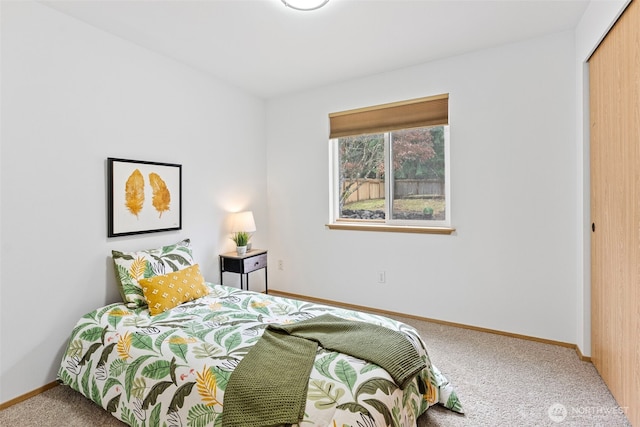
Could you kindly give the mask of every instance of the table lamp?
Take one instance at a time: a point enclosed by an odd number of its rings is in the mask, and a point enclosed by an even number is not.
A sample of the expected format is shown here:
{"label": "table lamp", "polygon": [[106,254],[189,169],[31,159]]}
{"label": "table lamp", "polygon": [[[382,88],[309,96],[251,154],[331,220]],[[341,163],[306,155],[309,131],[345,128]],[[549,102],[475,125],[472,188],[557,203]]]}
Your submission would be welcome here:
{"label": "table lamp", "polygon": [[249,236],[249,241],[247,245],[247,250],[251,250],[251,244],[250,240],[252,233],[256,231],[255,223],[252,211],[242,211],[244,212],[233,213],[231,219],[231,233],[234,234],[240,232],[246,232]]}

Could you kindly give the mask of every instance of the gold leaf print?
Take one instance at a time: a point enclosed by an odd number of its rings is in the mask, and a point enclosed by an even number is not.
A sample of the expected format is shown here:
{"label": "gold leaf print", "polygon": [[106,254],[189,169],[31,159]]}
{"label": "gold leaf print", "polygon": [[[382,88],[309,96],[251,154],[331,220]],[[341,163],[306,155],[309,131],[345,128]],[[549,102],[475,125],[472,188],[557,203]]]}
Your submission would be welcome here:
{"label": "gold leaf print", "polygon": [[427,387],[427,390],[423,397],[430,405],[435,404],[438,398],[438,393],[436,387],[428,380],[424,382]]}
{"label": "gold leaf print", "polygon": [[216,378],[209,368],[205,365],[202,373],[197,372],[197,377],[196,379],[198,392],[207,406],[213,406],[221,403],[217,401],[216,394]]}
{"label": "gold leaf print", "polygon": [[262,302],[251,302],[251,307],[256,308],[261,308],[269,306],[271,304],[269,301],[266,301]]}
{"label": "gold leaf print", "polygon": [[120,336],[117,344],[117,348],[118,354],[121,359],[127,359],[130,357],[131,339],[130,333],[126,332],[123,336]]}
{"label": "gold leaf print", "polygon": [[139,169],[135,169],[126,181],[125,188],[125,205],[131,213],[137,217],[143,207],[144,201],[144,179],[142,174]]}
{"label": "gold leaf print", "polygon": [[163,179],[157,174],[153,172],[149,174],[149,179],[153,192],[152,203],[156,210],[160,213],[159,217],[161,218],[163,212],[170,210],[170,204],[171,200],[170,193]]}
{"label": "gold leaf print", "polygon": [[176,344],[180,345],[185,344],[191,344],[197,342],[196,338],[192,337],[185,338],[183,337],[178,337],[174,336],[169,339],[169,343],[172,344]]}
{"label": "gold leaf print", "polygon": [[111,310],[108,314],[109,316],[114,317],[121,317],[130,316],[133,314],[129,311],[126,311],[122,309],[118,308]]}
{"label": "gold leaf print", "polygon": [[137,257],[133,262],[129,270],[129,272],[130,276],[137,280],[143,277],[144,273],[146,269],[146,265],[147,261],[143,258],[141,257]]}

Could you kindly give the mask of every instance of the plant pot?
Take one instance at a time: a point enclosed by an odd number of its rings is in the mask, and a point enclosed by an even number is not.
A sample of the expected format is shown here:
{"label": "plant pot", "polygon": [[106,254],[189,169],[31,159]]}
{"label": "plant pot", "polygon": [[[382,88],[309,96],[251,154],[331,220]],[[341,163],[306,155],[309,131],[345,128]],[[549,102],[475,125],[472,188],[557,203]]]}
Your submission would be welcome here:
{"label": "plant pot", "polygon": [[237,246],[236,249],[237,255],[242,255],[246,254],[247,250],[247,246]]}

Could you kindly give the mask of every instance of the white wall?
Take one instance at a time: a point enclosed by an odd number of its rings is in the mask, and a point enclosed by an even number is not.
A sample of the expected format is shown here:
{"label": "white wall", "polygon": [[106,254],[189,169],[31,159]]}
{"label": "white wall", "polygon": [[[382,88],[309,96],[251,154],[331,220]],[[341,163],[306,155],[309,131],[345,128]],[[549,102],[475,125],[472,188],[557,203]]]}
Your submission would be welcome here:
{"label": "white wall", "polygon": [[577,189],[577,245],[578,256],[577,283],[577,299],[578,303],[577,318],[577,344],[584,355],[591,356],[591,305],[590,242],[591,227],[590,212],[590,178],[589,167],[590,163],[589,142],[589,95],[588,60],[606,34],[631,0],[609,0],[607,1],[592,1],[589,5],[575,30],[576,38],[576,93],[577,97],[576,126],[578,152]]}
{"label": "white wall", "polygon": [[[572,31],[487,50],[269,100],[267,106],[269,216],[271,261],[284,261],[284,270],[271,269],[272,287],[280,290],[459,323],[566,342],[576,343],[576,198],[577,156],[575,123],[574,38]],[[328,113],[443,93],[450,93],[452,224],[458,231],[451,236],[328,230],[324,226],[328,220]],[[376,284],[378,270],[386,270],[387,284]]]}
{"label": "white wall", "polygon": [[[218,282],[216,253],[233,248],[224,230],[225,211],[253,208],[258,226],[254,245],[270,248],[270,262],[284,260],[284,271],[270,268],[271,287],[287,291],[578,344],[585,355],[590,355],[588,127],[585,61],[629,0],[592,1],[574,35],[565,33],[364,78],[271,100],[268,105],[268,157],[263,135],[265,123],[263,102],[204,75],[36,3],[0,2],[2,44],[0,290],[0,403],[53,381],[69,329],[81,314],[118,297],[109,256],[111,249],[130,250],[159,246],[190,236],[207,280]],[[413,235],[325,230],[328,213],[328,112],[446,92],[451,93],[453,224],[459,231],[453,236]],[[184,214],[182,231],[106,239],[105,158],[110,156],[181,163],[183,167]],[[237,174],[228,159],[244,159],[244,172]],[[378,270],[387,270],[387,285],[376,284]],[[265,175],[269,184],[268,222]]]}
{"label": "white wall", "polygon": [[[207,281],[218,282],[217,254],[233,247],[223,227],[227,210],[253,208],[258,228],[255,238],[256,247],[266,243],[267,225],[264,102],[180,64],[77,21],[36,2],[2,2],[2,122],[1,195],[2,217],[0,402],[5,402],[54,380],[69,332],[82,314],[118,298],[110,255],[110,250],[137,250],[174,243],[184,237],[191,237],[195,256]],[[183,231],[106,239],[106,160],[107,156],[183,164]],[[239,172],[235,165],[242,160],[244,167]]]}

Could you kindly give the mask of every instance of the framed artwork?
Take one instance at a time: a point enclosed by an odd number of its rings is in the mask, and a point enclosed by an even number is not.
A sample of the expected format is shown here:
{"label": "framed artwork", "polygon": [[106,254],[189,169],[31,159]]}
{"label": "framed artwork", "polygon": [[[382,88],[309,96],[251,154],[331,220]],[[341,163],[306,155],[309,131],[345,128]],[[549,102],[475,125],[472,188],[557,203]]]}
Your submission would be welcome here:
{"label": "framed artwork", "polygon": [[108,181],[108,237],[113,237],[137,234],[177,230],[182,229],[181,202],[181,165],[175,164],[112,158],[107,158]]}

